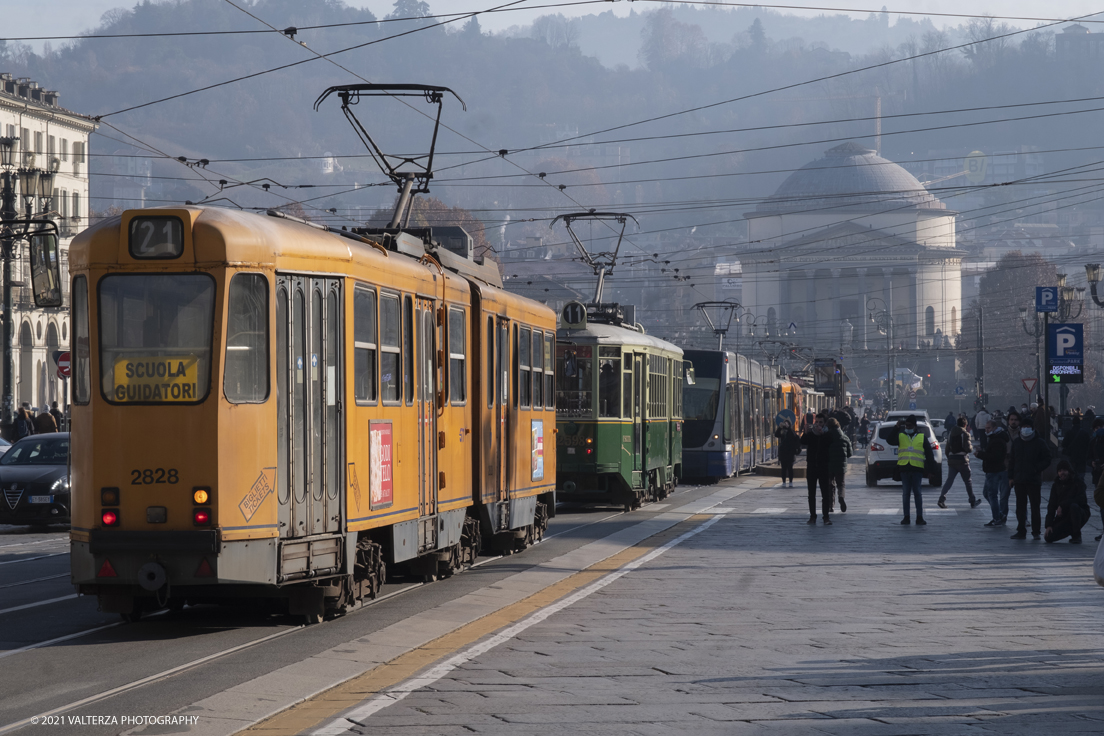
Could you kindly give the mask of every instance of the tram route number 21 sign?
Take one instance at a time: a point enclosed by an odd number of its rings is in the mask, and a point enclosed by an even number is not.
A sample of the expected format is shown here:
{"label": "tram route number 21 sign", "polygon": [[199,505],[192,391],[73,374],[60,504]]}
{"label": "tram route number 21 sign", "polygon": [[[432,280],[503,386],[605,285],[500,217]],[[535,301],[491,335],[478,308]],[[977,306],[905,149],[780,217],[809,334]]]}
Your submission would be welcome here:
{"label": "tram route number 21 sign", "polygon": [[114,364],[114,400],[118,402],[194,402],[200,399],[197,389],[198,359],[195,355],[146,357],[130,356],[117,359]]}
{"label": "tram route number 21 sign", "polygon": [[370,487],[369,491],[370,509],[375,510],[381,508],[389,507],[393,501],[392,460],[392,425],[390,421],[372,421],[370,425]]}

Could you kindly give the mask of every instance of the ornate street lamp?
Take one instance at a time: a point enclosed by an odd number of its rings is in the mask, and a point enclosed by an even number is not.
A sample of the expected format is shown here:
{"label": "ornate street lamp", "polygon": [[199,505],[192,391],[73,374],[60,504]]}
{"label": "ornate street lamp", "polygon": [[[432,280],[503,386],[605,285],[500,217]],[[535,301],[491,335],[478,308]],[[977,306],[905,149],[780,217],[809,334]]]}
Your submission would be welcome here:
{"label": "ornate street lamp", "polygon": [[16,144],[19,139],[15,137],[0,137],[0,166],[6,169],[13,166],[13,161]]}

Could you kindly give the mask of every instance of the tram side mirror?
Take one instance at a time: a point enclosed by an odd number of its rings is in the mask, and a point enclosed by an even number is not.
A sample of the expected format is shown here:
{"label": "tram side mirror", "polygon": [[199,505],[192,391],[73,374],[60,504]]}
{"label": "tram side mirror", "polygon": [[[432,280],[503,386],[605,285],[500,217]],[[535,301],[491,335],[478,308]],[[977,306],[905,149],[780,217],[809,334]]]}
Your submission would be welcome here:
{"label": "tram side mirror", "polygon": [[30,258],[33,296],[36,307],[59,307],[63,304],[60,270],[60,253],[57,234],[51,232],[32,235],[30,239]]}
{"label": "tram side mirror", "polygon": [[577,366],[576,355],[574,351],[566,351],[564,354],[564,376],[568,378],[575,378],[578,374],[578,370]]}
{"label": "tram side mirror", "polygon": [[696,379],[694,367],[691,363],[687,362],[685,365],[685,381],[687,385],[696,385]]}

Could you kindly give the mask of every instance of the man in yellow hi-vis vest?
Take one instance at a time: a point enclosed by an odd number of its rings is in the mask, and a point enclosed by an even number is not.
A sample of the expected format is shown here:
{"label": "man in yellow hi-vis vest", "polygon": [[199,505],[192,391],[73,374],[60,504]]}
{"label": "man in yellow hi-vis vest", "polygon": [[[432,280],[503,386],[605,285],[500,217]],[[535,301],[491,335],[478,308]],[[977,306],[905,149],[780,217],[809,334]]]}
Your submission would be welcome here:
{"label": "man in yellow hi-vis vest", "polygon": [[927,468],[930,464],[934,464],[934,452],[929,440],[927,426],[922,429],[918,428],[916,415],[910,415],[902,422],[897,422],[896,433],[887,438],[887,444],[898,446],[898,464],[903,490],[903,503],[904,517],[900,524],[905,525],[911,524],[910,497],[914,496],[917,514],[916,525],[926,525],[923,515],[921,487],[924,478],[928,475]]}

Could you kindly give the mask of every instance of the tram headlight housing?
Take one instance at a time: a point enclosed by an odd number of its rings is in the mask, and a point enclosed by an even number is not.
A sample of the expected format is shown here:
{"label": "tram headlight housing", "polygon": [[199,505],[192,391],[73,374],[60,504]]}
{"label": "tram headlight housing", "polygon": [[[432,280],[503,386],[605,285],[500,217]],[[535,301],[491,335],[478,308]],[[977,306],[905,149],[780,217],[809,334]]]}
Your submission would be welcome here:
{"label": "tram headlight housing", "polygon": [[120,504],[120,490],[116,487],[101,488],[101,506],[116,506]]}
{"label": "tram headlight housing", "polygon": [[204,505],[209,503],[210,497],[209,489],[200,487],[202,488],[195,488],[193,494],[194,503],[198,505]]}

